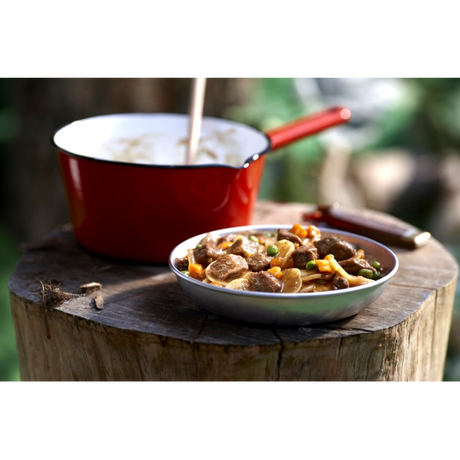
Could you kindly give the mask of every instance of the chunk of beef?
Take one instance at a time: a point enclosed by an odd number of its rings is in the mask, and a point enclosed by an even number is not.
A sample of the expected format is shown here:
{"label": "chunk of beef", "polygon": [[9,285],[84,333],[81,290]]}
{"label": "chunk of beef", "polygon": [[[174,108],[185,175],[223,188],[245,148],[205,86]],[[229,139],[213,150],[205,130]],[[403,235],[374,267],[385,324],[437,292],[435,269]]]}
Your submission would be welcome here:
{"label": "chunk of beef", "polygon": [[217,259],[209,268],[212,275],[220,280],[224,281],[231,275],[235,275],[240,273],[245,270],[248,270],[248,265],[246,261],[243,257],[237,255],[231,254],[225,254]]}
{"label": "chunk of beef", "polygon": [[353,245],[342,239],[338,237],[334,236],[330,236],[317,241],[315,241],[314,244],[322,258],[329,254],[333,254],[337,261],[341,261],[355,256],[357,251]]}
{"label": "chunk of beef", "polygon": [[208,265],[222,255],[222,250],[211,245],[204,245],[199,248],[194,249],[194,255],[196,262],[202,265],[206,266]]}
{"label": "chunk of beef", "polygon": [[258,253],[252,255],[246,259],[250,270],[256,272],[270,268],[270,258],[263,254]]}
{"label": "chunk of beef", "polygon": [[277,241],[282,240],[284,239],[292,242],[292,243],[301,245],[302,243],[302,239],[296,235],[284,229],[280,229],[278,230]]}
{"label": "chunk of beef", "polygon": [[279,292],[281,289],[281,282],[272,275],[266,271],[259,271],[261,272],[251,273],[247,276],[250,284],[251,290],[262,292]]}
{"label": "chunk of beef", "polygon": [[307,263],[311,260],[316,260],[318,257],[317,249],[304,246],[300,246],[293,252],[292,256],[295,268],[301,269],[305,269]]}
{"label": "chunk of beef", "polygon": [[375,268],[370,265],[365,259],[352,258],[340,261],[339,263],[346,272],[352,275],[358,275],[361,269],[366,269],[376,272]]}
{"label": "chunk of beef", "polygon": [[349,288],[349,281],[338,273],[337,271],[333,276],[332,281],[332,289],[335,290],[344,289]]}
{"label": "chunk of beef", "polygon": [[188,257],[184,257],[180,258],[176,258],[174,262],[175,267],[179,270],[182,271],[188,270],[188,266],[189,262]]}
{"label": "chunk of beef", "polygon": [[246,238],[239,238],[228,248],[227,252],[231,254],[240,255],[238,256],[246,257],[250,254],[257,253],[259,244],[256,242],[251,241]]}

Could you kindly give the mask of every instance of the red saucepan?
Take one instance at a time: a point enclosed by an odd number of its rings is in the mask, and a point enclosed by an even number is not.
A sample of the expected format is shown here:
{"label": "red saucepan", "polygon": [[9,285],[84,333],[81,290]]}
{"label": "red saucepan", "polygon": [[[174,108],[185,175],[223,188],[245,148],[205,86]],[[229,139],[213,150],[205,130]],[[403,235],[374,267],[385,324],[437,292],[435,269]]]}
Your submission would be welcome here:
{"label": "red saucepan", "polygon": [[166,263],[171,250],[182,241],[197,234],[224,228],[250,225],[262,175],[266,153],[312,134],[345,122],[350,118],[350,111],[342,107],[330,109],[312,116],[306,117],[265,133],[248,126],[232,121],[208,117],[203,118],[200,143],[194,165],[184,165],[188,130],[188,115],[174,114],[118,114],[94,117],[74,122],[57,130],[53,137],[53,143],[57,150],[76,239],[85,248],[100,255],[148,263]]}

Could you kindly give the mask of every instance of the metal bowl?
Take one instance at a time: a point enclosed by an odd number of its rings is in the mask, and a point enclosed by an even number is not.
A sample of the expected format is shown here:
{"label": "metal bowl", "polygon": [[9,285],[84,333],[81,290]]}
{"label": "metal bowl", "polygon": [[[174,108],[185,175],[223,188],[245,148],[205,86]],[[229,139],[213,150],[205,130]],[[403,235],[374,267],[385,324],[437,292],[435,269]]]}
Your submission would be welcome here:
{"label": "metal bowl", "polygon": [[[342,290],[297,294],[270,293],[235,290],[212,286],[184,275],[174,265],[174,260],[187,255],[187,249],[194,248],[206,234],[198,235],[179,244],[171,253],[169,259],[169,266],[176,276],[181,287],[200,307],[217,315],[246,322],[275,326],[303,326],[340,320],[357,314],[374,302],[382,293],[390,280],[397,272],[399,265],[396,255],[387,247],[371,239],[347,232],[319,227],[322,237],[333,235],[340,236],[380,261],[386,272],[385,276],[375,282]],[[291,225],[253,225],[226,229],[210,232],[217,236],[246,231],[276,232],[279,228],[290,229]]]}

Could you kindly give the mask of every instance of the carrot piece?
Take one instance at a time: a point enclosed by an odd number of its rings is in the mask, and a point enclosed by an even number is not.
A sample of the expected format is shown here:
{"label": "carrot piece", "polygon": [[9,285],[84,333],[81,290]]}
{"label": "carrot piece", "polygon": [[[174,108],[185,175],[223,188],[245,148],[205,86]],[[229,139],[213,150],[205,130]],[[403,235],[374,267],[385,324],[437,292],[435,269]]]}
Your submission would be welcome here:
{"label": "carrot piece", "polygon": [[315,261],[317,262],[316,263],[317,267],[320,272],[332,272],[332,269],[329,260],[325,260],[319,259]]}
{"label": "carrot piece", "polygon": [[188,269],[191,277],[195,279],[201,280],[205,278],[206,278],[206,274],[201,264],[194,263],[195,264],[189,264]]}
{"label": "carrot piece", "polygon": [[273,258],[270,262],[270,266],[273,267],[279,267],[282,262],[280,258],[278,257]]}
{"label": "carrot piece", "polygon": [[268,269],[267,271],[272,274],[275,278],[279,279],[282,275],[282,271],[280,267],[279,266],[275,266],[275,267]]}
{"label": "carrot piece", "polygon": [[218,244],[220,245],[216,246],[222,249],[225,249],[232,245],[233,243],[233,241],[227,241],[229,242],[225,242]]}
{"label": "carrot piece", "polygon": [[308,238],[313,238],[316,236],[320,236],[321,234],[320,230],[315,226],[313,225],[311,225],[306,229]]}
{"label": "carrot piece", "polygon": [[219,283],[217,282],[214,282],[210,283],[210,285],[220,287],[221,287],[223,286]]}
{"label": "carrot piece", "polygon": [[296,235],[303,240],[307,235],[307,231],[302,225],[298,224],[294,224],[292,228],[288,231]]}

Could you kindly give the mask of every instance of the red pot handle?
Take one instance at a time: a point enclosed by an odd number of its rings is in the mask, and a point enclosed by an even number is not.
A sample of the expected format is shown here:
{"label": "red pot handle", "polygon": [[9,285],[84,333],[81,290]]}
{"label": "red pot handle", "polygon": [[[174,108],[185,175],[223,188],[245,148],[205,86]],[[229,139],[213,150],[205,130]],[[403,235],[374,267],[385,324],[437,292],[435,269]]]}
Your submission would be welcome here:
{"label": "red pot handle", "polygon": [[275,129],[270,130],[266,132],[271,142],[272,150],[282,147],[295,141],[337,125],[348,122],[351,117],[351,111],[344,107],[334,107],[319,113],[301,118]]}

